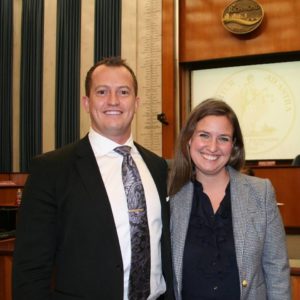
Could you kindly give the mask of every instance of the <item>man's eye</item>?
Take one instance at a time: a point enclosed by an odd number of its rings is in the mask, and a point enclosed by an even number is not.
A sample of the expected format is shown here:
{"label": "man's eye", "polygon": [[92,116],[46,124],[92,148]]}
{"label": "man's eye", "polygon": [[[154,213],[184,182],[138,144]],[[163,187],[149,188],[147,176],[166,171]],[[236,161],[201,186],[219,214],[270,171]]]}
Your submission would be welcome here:
{"label": "man's eye", "polygon": [[108,93],[108,91],[104,89],[101,89],[96,91],[97,95],[107,95]]}
{"label": "man's eye", "polygon": [[119,91],[119,95],[124,96],[129,95],[129,90],[125,89],[120,89]]}

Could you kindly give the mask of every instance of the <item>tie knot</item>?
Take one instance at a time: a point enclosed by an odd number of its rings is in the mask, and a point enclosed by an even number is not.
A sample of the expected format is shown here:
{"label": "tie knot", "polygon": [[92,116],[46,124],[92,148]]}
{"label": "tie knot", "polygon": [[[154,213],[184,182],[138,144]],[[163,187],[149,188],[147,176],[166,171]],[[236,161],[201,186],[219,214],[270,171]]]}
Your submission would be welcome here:
{"label": "tie knot", "polygon": [[123,156],[129,155],[130,153],[131,147],[129,146],[121,146],[117,147],[113,150],[116,152],[122,155]]}

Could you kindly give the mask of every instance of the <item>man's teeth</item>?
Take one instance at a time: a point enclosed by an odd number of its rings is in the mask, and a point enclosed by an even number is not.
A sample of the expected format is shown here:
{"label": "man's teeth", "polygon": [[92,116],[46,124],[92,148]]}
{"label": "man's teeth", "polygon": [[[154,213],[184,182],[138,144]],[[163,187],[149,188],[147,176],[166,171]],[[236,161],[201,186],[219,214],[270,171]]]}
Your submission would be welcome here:
{"label": "man's teeth", "polygon": [[106,111],[105,114],[110,115],[118,115],[122,113],[119,111]]}

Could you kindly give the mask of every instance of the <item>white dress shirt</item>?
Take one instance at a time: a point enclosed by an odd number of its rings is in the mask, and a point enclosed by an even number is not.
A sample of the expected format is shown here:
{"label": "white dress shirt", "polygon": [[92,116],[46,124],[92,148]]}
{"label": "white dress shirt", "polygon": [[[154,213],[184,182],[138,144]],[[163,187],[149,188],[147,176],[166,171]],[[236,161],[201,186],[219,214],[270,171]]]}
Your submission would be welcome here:
{"label": "white dress shirt", "polygon": [[[99,168],[108,196],[112,210],[122,255],[124,272],[124,300],[128,300],[129,275],[130,271],[131,255],[131,246],[129,218],[126,197],[123,185],[121,168],[123,156],[115,152],[113,149],[121,145],[97,133],[91,128],[89,134],[89,139],[98,164]],[[147,214],[150,237],[151,269],[150,286],[151,291],[148,300],[154,300],[166,291],[166,285],[162,274],[161,257],[161,242],[160,242],[162,230],[161,213],[161,208],[159,196],[155,183],[146,165],[134,144],[132,135],[125,144],[131,147],[131,154],[136,164],[140,174],[144,189],[147,208]]]}

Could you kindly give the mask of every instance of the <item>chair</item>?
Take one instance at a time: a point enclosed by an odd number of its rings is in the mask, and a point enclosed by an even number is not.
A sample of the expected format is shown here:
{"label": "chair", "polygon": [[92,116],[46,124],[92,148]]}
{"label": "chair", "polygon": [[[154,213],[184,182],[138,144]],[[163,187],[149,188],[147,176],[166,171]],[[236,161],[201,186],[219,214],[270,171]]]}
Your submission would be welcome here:
{"label": "chair", "polygon": [[292,162],[292,165],[295,166],[300,166],[300,154],[296,156]]}

